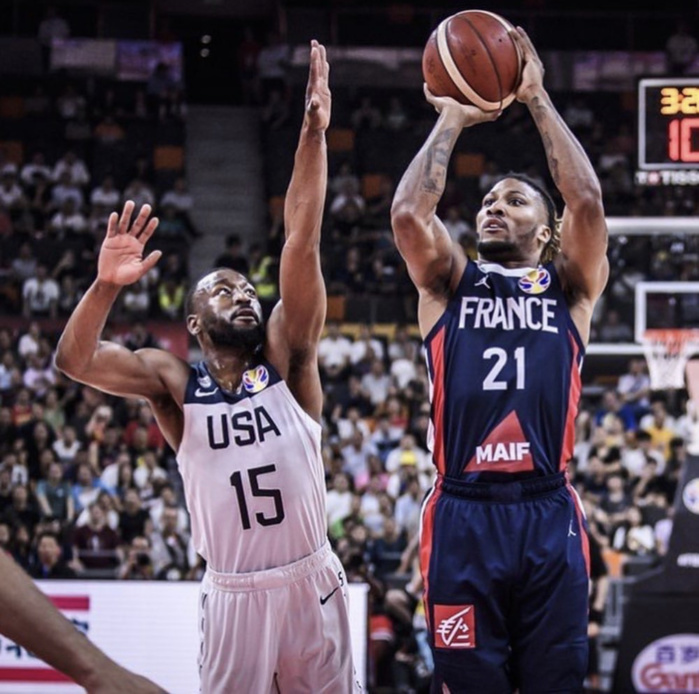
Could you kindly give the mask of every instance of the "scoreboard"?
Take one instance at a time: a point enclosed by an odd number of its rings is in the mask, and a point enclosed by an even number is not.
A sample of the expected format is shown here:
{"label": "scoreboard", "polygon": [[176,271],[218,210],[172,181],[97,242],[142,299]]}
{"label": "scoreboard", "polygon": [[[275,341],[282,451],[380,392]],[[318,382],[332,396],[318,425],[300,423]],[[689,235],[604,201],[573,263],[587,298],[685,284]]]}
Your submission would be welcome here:
{"label": "scoreboard", "polygon": [[640,79],[638,85],[638,170],[636,174],[637,184],[699,185],[699,78],[678,77]]}

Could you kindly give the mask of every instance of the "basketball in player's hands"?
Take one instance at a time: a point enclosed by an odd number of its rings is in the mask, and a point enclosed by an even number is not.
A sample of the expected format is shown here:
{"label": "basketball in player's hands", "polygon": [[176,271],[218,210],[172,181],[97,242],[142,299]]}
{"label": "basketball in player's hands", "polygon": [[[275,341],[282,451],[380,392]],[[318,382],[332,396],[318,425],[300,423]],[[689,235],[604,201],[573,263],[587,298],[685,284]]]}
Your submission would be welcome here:
{"label": "basketball in player's hands", "polygon": [[468,10],[453,15],[442,21],[432,33],[423,52],[422,68],[425,81],[431,93],[437,96],[448,96],[463,104],[472,104],[486,111],[500,111],[513,101],[521,79],[522,61],[519,49],[509,33],[515,30],[507,20],[493,13],[479,10]]}

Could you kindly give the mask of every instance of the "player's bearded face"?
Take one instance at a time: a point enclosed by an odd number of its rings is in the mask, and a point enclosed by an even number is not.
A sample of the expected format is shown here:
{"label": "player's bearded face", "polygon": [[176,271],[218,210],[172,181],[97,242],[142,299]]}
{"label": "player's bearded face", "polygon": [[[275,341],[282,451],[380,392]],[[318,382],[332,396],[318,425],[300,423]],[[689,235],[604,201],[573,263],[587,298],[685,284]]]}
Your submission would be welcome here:
{"label": "player's bearded face", "polygon": [[518,256],[519,254],[517,245],[513,241],[489,239],[490,240],[480,240],[477,245],[477,250],[480,257],[485,260],[495,262],[503,262]]}
{"label": "player's bearded face", "polygon": [[264,334],[264,327],[261,322],[256,323],[253,325],[236,325],[217,315],[210,320],[204,320],[204,328],[214,346],[234,348],[253,351],[262,345]]}

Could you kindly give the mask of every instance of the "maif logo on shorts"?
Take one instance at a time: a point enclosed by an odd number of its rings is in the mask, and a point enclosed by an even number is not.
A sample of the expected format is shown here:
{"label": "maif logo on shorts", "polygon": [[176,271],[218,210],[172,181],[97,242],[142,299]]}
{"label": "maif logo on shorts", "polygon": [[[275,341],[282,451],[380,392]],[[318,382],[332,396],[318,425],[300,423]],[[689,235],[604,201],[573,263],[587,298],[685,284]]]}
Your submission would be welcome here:
{"label": "maif logo on shorts", "polygon": [[475,622],[475,607],[471,605],[434,605],[434,617],[435,631],[434,635],[436,648],[463,649],[476,647]]}

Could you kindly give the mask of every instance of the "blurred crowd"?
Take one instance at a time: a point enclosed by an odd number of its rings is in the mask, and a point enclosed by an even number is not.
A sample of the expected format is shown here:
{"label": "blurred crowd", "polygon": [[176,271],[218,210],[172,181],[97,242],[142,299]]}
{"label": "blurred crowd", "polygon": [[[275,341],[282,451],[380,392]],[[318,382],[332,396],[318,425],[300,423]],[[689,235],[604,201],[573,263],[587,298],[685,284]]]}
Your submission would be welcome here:
{"label": "blurred crowd", "polygon": [[[192,238],[198,235],[189,215],[194,204],[181,168],[163,168],[157,156],[159,138],[166,137],[181,143],[184,137],[183,115],[164,110],[171,97],[164,66],[158,65],[146,89],[116,90],[110,82],[89,93],[78,90],[77,83],[55,77],[49,94],[38,85],[34,94],[23,99],[23,118],[4,121],[17,130],[17,152],[0,154],[0,313],[28,318],[68,316],[95,275],[96,253],[104,237],[109,213],[120,208],[126,200],[135,200],[137,208],[148,203],[160,218],[158,245],[166,257],[146,278],[123,294],[115,311],[124,320],[151,318],[179,318],[188,283],[187,254]],[[55,138],[32,138],[34,130],[55,131]]]}

